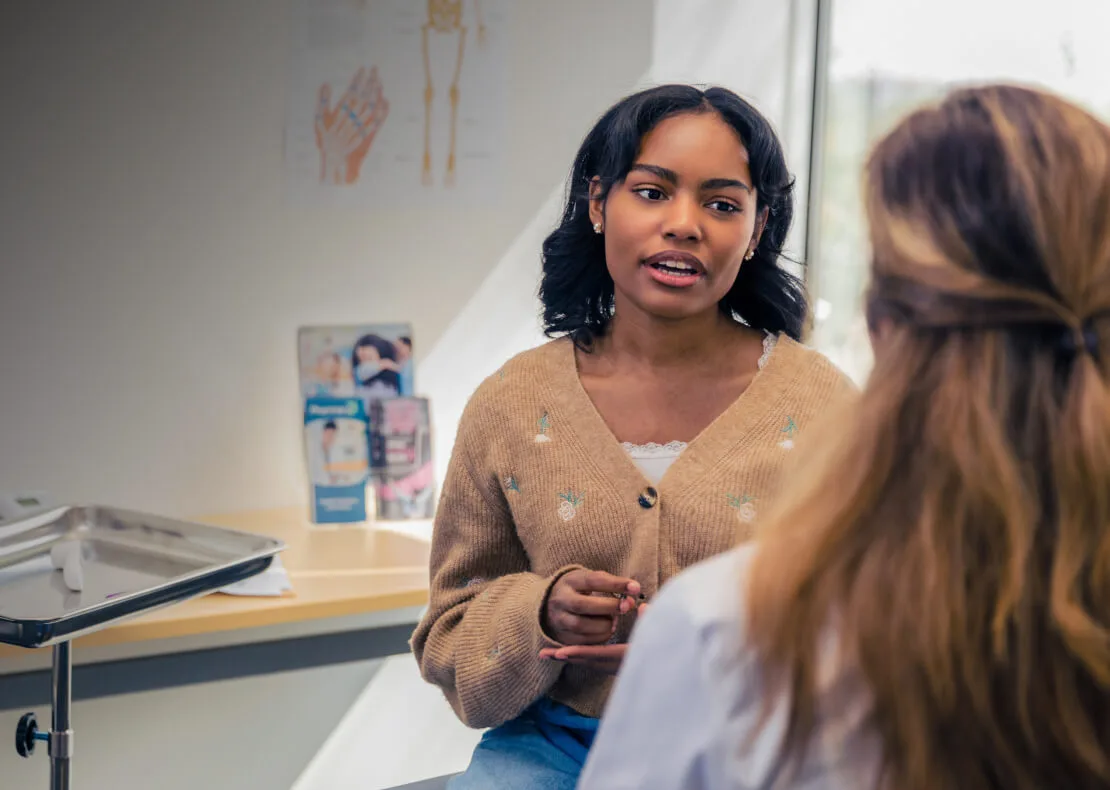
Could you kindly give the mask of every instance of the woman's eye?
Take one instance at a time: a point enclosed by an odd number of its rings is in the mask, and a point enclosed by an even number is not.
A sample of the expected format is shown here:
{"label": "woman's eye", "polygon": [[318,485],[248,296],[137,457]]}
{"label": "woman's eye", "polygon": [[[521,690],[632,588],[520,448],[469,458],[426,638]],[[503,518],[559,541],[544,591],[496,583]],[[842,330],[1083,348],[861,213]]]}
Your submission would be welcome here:
{"label": "woman's eye", "polygon": [[708,204],[713,210],[722,212],[723,213],[735,213],[740,211],[740,208],[730,202],[722,200],[717,200]]}
{"label": "woman's eye", "polygon": [[634,190],[635,193],[646,199],[655,201],[663,199],[664,193],[659,189],[651,187],[644,187]]}

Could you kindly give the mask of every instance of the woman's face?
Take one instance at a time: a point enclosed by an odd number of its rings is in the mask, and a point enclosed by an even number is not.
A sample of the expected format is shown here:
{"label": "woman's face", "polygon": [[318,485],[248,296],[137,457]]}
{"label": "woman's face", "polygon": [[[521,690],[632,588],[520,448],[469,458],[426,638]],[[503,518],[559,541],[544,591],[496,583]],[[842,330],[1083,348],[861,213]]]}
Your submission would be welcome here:
{"label": "woman's face", "polygon": [[604,201],[591,201],[591,222],[603,224],[607,268],[614,282],[617,314],[632,308],[660,318],[678,319],[714,310],[733,285],[745,255],[757,245],[765,218],[757,215],[757,201],[746,150],[736,132],[715,112],[670,116],[644,136],[639,153],[624,181],[615,183]]}
{"label": "woman's face", "polygon": [[358,346],[356,352],[358,357],[359,363],[375,362],[380,361],[380,356],[378,351],[373,345],[366,345],[362,346]]}
{"label": "woman's face", "polygon": [[339,376],[341,367],[339,357],[334,353],[325,353],[319,358],[318,367],[320,372],[320,376],[325,379],[333,379]]}

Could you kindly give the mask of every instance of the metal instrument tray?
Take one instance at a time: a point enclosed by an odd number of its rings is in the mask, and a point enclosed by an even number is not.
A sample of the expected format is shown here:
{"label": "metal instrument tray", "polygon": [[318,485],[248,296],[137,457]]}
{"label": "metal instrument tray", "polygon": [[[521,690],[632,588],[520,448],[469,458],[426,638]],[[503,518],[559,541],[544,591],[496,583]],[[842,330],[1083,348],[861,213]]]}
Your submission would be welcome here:
{"label": "metal instrument tray", "polygon": [[[164,606],[200,596],[264,571],[285,546],[281,541],[258,535],[103,506],[63,506],[0,525],[0,642],[31,648],[62,642]],[[77,543],[70,551],[80,550],[83,582],[81,591],[72,591],[52,562],[51,549],[60,542]]]}

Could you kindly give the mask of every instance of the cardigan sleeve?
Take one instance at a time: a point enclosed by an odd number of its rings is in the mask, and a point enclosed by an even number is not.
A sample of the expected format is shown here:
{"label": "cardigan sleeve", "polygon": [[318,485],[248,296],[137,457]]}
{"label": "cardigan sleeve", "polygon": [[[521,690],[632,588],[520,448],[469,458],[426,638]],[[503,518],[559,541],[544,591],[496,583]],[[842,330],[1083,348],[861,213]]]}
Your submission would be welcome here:
{"label": "cardigan sleeve", "polygon": [[494,468],[483,468],[473,460],[496,433],[497,418],[476,394],[464,412],[436,514],[431,549],[429,607],[413,635],[412,647],[424,679],[442,689],[462,723],[475,728],[495,727],[517,716],[554,686],[563,665],[538,657],[541,648],[561,646],[542,631],[542,612],[550,590],[559,577],[580,566],[567,566],[546,577],[531,572],[528,558],[518,535]]}

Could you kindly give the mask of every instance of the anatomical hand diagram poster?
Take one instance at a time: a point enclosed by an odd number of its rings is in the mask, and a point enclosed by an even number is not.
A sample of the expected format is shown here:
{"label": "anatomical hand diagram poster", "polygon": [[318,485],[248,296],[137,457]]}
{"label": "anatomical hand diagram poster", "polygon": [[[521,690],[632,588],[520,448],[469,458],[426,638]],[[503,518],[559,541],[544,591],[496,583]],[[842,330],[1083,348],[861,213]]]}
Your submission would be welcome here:
{"label": "anatomical hand diagram poster", "polygon": [[453,198],[470,200],[495,197],[501,188],[506,119],[507,0],[292,0],[292,43],[286,114],[285,151],[287,181],[291,196],[298,202],[402,207]]}

